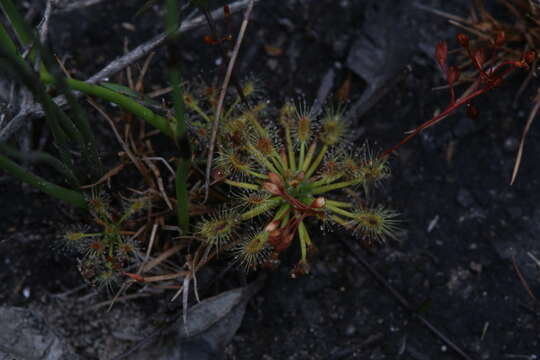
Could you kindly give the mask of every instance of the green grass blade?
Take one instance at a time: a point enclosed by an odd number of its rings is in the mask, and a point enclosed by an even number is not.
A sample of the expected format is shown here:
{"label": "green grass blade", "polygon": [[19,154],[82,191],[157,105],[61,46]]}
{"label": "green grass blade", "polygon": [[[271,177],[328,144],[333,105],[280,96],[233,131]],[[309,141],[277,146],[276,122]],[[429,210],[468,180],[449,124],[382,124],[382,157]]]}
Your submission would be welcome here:
{"label": "green grass blade", "polygon": [[[87,95],[95,96],[99,98],[115,104],[127,111],[144,120],[154,127],[158,129],[164,134],[174,139],[175,131],[171,125],[169,120],[156,114],[151,110],[141,105],[136,101],[114,91],[98,85],[88,83],[68,77],[66,80],[67,85],[73,90],[80,91]],[[42,81],[48,84],[51,84],[55,82],[54,78],[49,74],[41,74]]]}
{"label": "green grass blade", "polygon": [[31,44],[33,39],[32,30],[28,25],[11,0],[0,0],[0,5],[7,18],[8,18],[20,42],[23,46],[27,46]]}
{"label": "green grass blade", "polygon": [[175,184],[176,186],[177,208],[177,216],[180,228],[186,233],[189,231],[189,203],[187,185],[187,178],[190,165],[191,153],[190,143],[185,122],[185,106],[182,93],[181,85],[181,75],[178,68],[179,64],[179,56],[180,52],[177,44],[178,40],[178,35],[174,32],[179,26],[179,15],[176,0],[167,0],[166,5],[166,32],[169,36],[167,46],[169,59],[168,66],[169,80],[172,87],[172,92],[176,121],[176,129],[175,140],[179,149],[179,161],[177,167]]}
{"label": "green grass blade", "polygon": [[49,165],[53,168],[59,173],[64,176],[72,183],[76,183],[77,179],[71,170],[61,161],[50,154],[45,152],[38,151],[34,151],[22,152],[13,147],[6,144],[0,144],[0,151],[9,157],[25,161],[33,162],[40,162],[45,163]]}
{"label": "green grass blade", "polygon": [[[36,78],[26,81],[26,85],[35,95],[39,94],[38,99],[45,109],[48,123],[55,136],[55,140],[60,147],[61,155],[66,164],[72,160],[67,148],[68,138],[62,133],[61,128],[69,134],[70,138],[77,141],[89,168],[96,178],[101,175],[98,157],[94,138],[88,123],[80,106],[65,84],[60,68],[49,51],[40,44],[31,29],[17,11],[11,0],[0,0],[0,4],[13,26],[23,45],[33,44],[33,54],[40,54],[47,67],[58,80],[61,90],[65,95],[74,114],[74,118],[69,118],[52,100],[43,87]],[[32,77],[32,70],[16,52],[16,48],[4,27],[0,27],[0,39],[2,48],[11,52],[18,63],[18,74],[26,73],[26,78]],[[44,73],[48,70],[41,64],[40,71]]]}
{"label": "green grass blade", "polygon": [[27,183],[37,189],[47,194],[52,197],[59,199],[77,207],[83,208],[87,207],[87,202],[83,194],[79,192],[65,188],[49,182],[27,171],[3,155],[0,155],[0,168],[15,177]]}
{"label": "green grass blade", "polygon": [[44,111],[47,124],[53,135],[55,143],[59,148],[61,159],[67,166],[72,167],[73,162],[68,149],[69,138],[60,125],[58,117],[58,107],[47,93],[39,78],[19,55],[12,53],[4,44],[0,44],[0,70],[4,71],[8,77],[15,75],[16,80],[20,81],[31,91],[35,98],[42,106]]}
{"label": "green grass blade", "polygon": [[103,173],[101,162],[99,158],[94,135],[85,112],[73,94],[67,83],[66,77],[48,49],[39,45],[38,47],[42,57],[45,66],[42,70],[42,74],[48,71],[55,80],[55,83],[60,91],[65,95],[71,110],[71,116],[69,117],[57,106],[58,115],[62,125],[73,136],[82,152],[83,159],[86,164],[85,172],[89,175],[87,180],[91,181],[100,177]]}
{"label": "green grass blade", "polygon": [[2,47],[11,52],[16,55],[16,47],[4,26],[0,23],[0,43]]}

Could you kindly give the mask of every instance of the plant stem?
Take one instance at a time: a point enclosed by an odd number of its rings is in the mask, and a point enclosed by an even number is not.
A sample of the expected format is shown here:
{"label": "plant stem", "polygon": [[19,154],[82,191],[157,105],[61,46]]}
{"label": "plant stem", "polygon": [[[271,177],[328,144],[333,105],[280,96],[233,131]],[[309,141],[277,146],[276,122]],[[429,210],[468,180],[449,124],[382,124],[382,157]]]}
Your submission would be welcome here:
{"label": "plant stem", "polygon": [[278,160],[278,164],[280,168],[283,172],[286,172],[288,168],[288,166],[287,162],[283,160],[283,159],[278,152],[274,149],[273,152],[273,156]]}
{"label": "plant stem", "polygon": [[[404,138],[398,143],[381,154],[380,159],[388,156],[413,138],[424,129],[434,125],[455,111],[461,106],[468,103],[475,98],[491,90],[500,84],[498,81],[492,80],[482,87],[478,88],[468,95],[456,100],[455,102],[450,104],[445,110],[438,115],[420,125],[412,132]],[[511,71],[516,68],[515,62],[506,62],[498,65],[490,75],[493,77],[495,73],[508,66],[500,75],[497,75],[499,79],[503,79]]]}
{"label": "plant stem", "polygon": [[321,149],[321,150],[313,163],[307,172],[306,171],[305,177],[307,178],[311,177],[311,176],[317,169],[324,157],[328,148],[328,145],[325,144]]}
{"label": "plant stem", "polygon": [[322,186],[313,188],[312,190],[312,194],[316,195],[317,194],[321,194],[330,191],[354,185],[361,183],[365,179],[352,179],[354,180],[345,181]]}
{"label": "plant stem", "polygon": [[260,186],[255,184],[240,182],[235,181],[227,179],[223,181],[225,182],[224,183],[228,184],[228,185],[244,189],[257,191],[260,190]]}
{"label": "plant stem", "polygon": [[[66,78],[66,82],[69,87],[74,90],[80,91],[87,95],[91,95],[113,103],[141,118],[146,121],[151,125],[158,129],[164,134],[174,139],[175,132],[170,122],[174,122],[177,120],[173,119],[169,120],[156,114],[149,109],[141,105],[136,101],[119,93],[101,86],[70,78]],[[41,73],[41,80],[45,83],[50,84],[55,82],[54,78],[49,73]]]}
{"label": "plant stem", "polygon": [[332,221],[333,220],[337,223],[346,228],[350,228],[350,223],[347,221],[337,216],[333,215],[331,217]]}
{"label": "plant stem", "polygon": [[289,168],[293,171],[295,171],[296,167],[295,161],[295,157],[291,135],[290,127],[288,125],[286,126],[285,127],[285,133],[287,149],[289,161]]}
{"label": "plant stem", "polygon": [[72,171],[61,161],[48,153],[44,152],[34,151],[22,152],[6,144],[0,144],[0,151],[11,157],[32,162],[40,162],[47,163],[61,174],[67,177],[72,183],[76,183],[77,180]]}
{"label": "plant stem", "polygon": [[326,207],[327,209],[332,211],[335,213],[351,218],[356,218],[355,214],[341,208],[337,206],[330,204],[327,200]]}
{"label": "plant stem", "polygon": [[338,174],[331,176],[322,176],[322,178],[312,183],[311,186],[312,188],[319,187],[322,185],[324,185],[338,180],[344,176],[346,174],[342,173],[338,173]]}
{"label": "plant stem", "polygon": [[230,115],[235,109],[239,104],[241,100],[240,96],[237,96],[237,97],[233,103],[233,104],[230,105],[227,111],[223,116],[224,119],[228,119]]}
{"label": "plant stem", "polygon": [[268,179],[268,176],[257,172],[252,170],[246,169],[242,171],[244,171],[248,174],[253,176],[264,180]]}
{"label": "plant stem", "polygon": [[253,152],[255,158],[259,163],[261,165],[265,167],[270,171],[275,173],[279,173],[278,172],[272,163],[267,160],[258,150],[250,143],[247,144],[249,151]]}
{"label": "plant stem", "polygon": [[304,165],[305,155],[305,141],[301,141],[300,144],[300,156],[298,168],[301,169],[303,169]]}
{"label": "plant stem", "polygon": [[30,27],[26,23],[24,19],[18,11],[15,6],[11,0],[0,0],[0,5],[2,9],[8,18],[22,46],[28,46],[33,41],[33,36]]}
{"label": "plant stem", "polygon": [[167,35],[168,65],[169,81],[172,88],[172,94],[176,120],[176,128],[173,137],[179,149],[179,159],[176,172],[175,185],[177,204],[177,215],[179,226],[186,235],[189,231],[189,199],[187,185],[187,181],[191,157],[191,147],[185,122],[185,106],[181,86],[181,73],[179,69],[180,59],[177,55],[180,53],[178,43],[178,34],[174,32],[180,26],[180,19],[176,0],[166,0],[166,9],[165,22]]}
{"label": "plant stem", "polygon": [[264,202],[266,202],[250,210],[245,212],[239,216],[239,217],[241,221],[245,221],[250,219],[276,207],[282,203],[282,201],[278,199],[273,200],[270,199]]}
{"label": "plant stem", "polygon": [[327,199],[325,200],[327,205],[331,205],[336,207],[340,207],[349,208],[354,206],[352,204],[348,202],[344,202],[332,200]]}
{"label": "plant stem", "polygon": [[310,146],[305,160],[302,169],[301,167],[302,171],[306,172],[311,163],[313,157],[316,149],[317,145],[316,141],[313,141],[313,142]]}
{"label": "plant stem", "polygon": [[186,103],[187,106],[194,111],[209,124],[213,123],[212,122],[212,121],[208,115],[196,104],[192,102],[193,103],[188,103],[190,102]]}
{"label": "plant stem", "polygon": [[307,248],[311,242],[309,236],[309,235],[305,226],[303,220],[302,220],[299,225],[299,229],[298,230],[300,243],[301,255],[301,261],[306,263],[307,259]]}

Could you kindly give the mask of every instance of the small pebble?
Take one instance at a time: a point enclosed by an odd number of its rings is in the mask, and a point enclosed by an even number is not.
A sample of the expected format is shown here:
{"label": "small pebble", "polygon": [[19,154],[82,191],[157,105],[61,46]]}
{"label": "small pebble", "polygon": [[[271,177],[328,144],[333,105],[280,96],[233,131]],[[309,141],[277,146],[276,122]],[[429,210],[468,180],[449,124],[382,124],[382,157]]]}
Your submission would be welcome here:
{"label": "small pebble", "polygon": [[470,269],[473,271],[477,273],[481,273],[482,271],[482,264],[481,264],[471,261],[469,265]]}
{"label": "small pebble", "polygon": [[474,204],[474,199],[470,192],[467,190],[462,188],[458,191],[457,200],[458,203],[465,208],[469,208],[470,206]]}
{"label": "small pebble", "polygon": [[30,296],[31,292],[29,287],[24,287],[22,291],[23,296],[28,299]]}
{"label": "small pebble", "polygon": [[278,62],[276,59],[270,59],[267,61],[267,65],[270,69],[274,71],[278,66],[279,63]]}
{"label": "small pebble", "polygon": [[347,326],[345,330],[345,335],[348,336],[353,336],[356,332],[357,330],[355,326],[351,324],[352,325]]}
{"label": "small pebble", "polygon": [[509,152],[514,152],[517,150],[518,146],[518,141],[517,139],[513,137],[508,137],[504,142],[504,149]]}

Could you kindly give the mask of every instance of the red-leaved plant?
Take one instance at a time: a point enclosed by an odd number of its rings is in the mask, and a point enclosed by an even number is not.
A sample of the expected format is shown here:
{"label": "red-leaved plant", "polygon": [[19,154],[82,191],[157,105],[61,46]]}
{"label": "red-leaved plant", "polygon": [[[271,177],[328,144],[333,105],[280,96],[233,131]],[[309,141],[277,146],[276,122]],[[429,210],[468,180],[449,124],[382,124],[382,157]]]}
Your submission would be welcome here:
{"label": "red-leaved plant", "polygon": [[474,119],[479,116],[479,110],[470,102],[475,98],[501,85],[506,76],[512,71],[517,68],[529,69],[530,64],[534,62],[537,56],[536,52],[531,50],[524,52],[519,60],[509,60],[501,58],[498,51],[505,41],[505,33],[501,31],[496,34],[489,48],[479,48],[473,49],[470,45],[468,36],[462,33],[457,34],[457,41],[464,50],[477,71],[477,77],[472,84],[458,99],[456,95],[455,86],[461,75],[461,69],[457,66],[448,66],[448,44],[443,40],[436,45],[435,57],[438,64],[447,81],[450,92],[450,101],[445,110],[419,126],[398,143],[381,154],[381,157],[387,157],[422,131],[436,124],[462,106],[466,106],[467,115]]}

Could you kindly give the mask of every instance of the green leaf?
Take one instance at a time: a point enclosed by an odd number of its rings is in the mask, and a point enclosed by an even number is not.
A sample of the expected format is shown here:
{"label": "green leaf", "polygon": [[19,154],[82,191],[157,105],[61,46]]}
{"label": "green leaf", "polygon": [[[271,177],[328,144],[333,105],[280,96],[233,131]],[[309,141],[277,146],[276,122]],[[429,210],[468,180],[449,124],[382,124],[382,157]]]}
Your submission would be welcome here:
{"label": "green leaf", "polygon": [[141,95],[135,91],[127,86],[115,83],[107,82],[100,83],[100,85],[104,87],[117,92],[121,94],[135,98],[137,98]]}
{"label": "green leaf", "polygon": [[156,101],[149,97],[139,93],[132,89],[124,85],[110,82],[104,82],[99,84],[108,89],[137,100],[142,104],[147,105],[160,107],[161,105]]}
{"label": "green leaf", "polygon": [[22,45],[26,46],[30,44],[33,39],[32,30],[25,21],[23,17],[19,12],[16,7],[11,0],[0,0],[0,6],[12,25]]}
{"label": "green leaf", "polygon": [[182,93],[181,84],[181,75],[179,67],[173,54],[178,52],[177,48],[178,44],[177,40],[178,35],[173,32],[181,23],[177,6],[176,0],[167,0],[166,5],[165,25],[168,36],[168,50],[170,61],[168,71],[169,79],[172,89],[172,94],[177,124],[176,122],[175,140],[179,149],[179,161],[177,167],[176,178],[177,215],[180,228],[186,233],[189,231],[189,204],[188,197],[187,180],[190,164],[191,154],[189,137],[187,133],[187,127],[185,123],[185,106]]}
{"label": "green leaf", "polygon": [[74,206],[84,208],[87,206],[87,202],[84,196],[79,192],[68,189],[49,182],[44,179],[33,174],[27,171],[3,155],[0,155],[0,168],[11,175],[41,191],[44,192],[50,196],[64,201]]}

